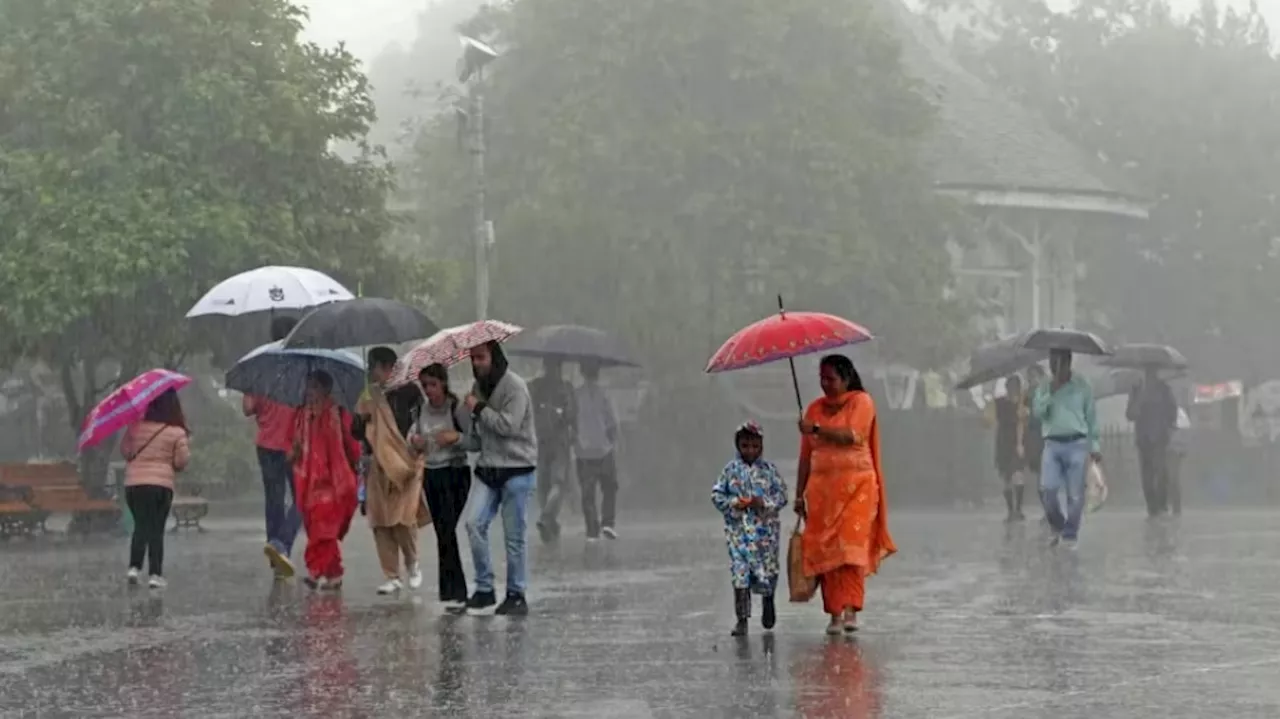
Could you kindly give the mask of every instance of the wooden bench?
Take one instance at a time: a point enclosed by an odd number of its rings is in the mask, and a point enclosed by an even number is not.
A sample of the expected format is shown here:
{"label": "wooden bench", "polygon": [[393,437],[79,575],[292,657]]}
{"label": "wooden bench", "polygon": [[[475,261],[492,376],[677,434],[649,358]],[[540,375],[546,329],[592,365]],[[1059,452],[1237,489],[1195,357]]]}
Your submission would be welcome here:
{"label": "wooden bench", "polygon": [[72,518],[68,533],[87,533],[116,526],[120,515],[120,508],[114,499],[90,497],[80,482],[77,465],[68,462],[26,464],[0,464],[0,486],[24,492],[25,503],[31,507],[32,513],[26,522],[27,534],[47,531],[46,522],[49,516],[55,514],[70,514]]}
{"label": "wooden bench", "polygon": [[36,531],[42,524],[46,516],[30,505],[30,489],[0,485],[0,540],[6,540],[14,536],[27,536]]}
{"label": "wooden bench", "polygon": [[175,496],[172,505],[171,512],[174,518],[175,524],[171,531],[175,534],[184,529],[194,529],[200,533],[207,531],[201,526],[200,521],[209,513],[209,505],[208,500],[201,496],[202,490],[198,486],[189,489],[183,488],[183,496]]}

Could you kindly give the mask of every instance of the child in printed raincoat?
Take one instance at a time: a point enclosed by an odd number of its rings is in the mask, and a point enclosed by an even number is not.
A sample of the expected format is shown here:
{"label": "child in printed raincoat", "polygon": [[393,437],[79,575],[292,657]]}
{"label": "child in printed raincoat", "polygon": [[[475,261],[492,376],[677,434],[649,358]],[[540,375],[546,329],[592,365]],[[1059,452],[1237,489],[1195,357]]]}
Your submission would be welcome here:
{"label": "child in printed raincoat", "polygon": [[712,492],[713,505],[723,514],[734,591],[736,623],[732,636],[745,636],[751,609],[753,591],[763,596],[762,624],[766,630],[772,629],[776,621],[774,594],[780,570],[781,509],[787,505],[787,487],[776,467],[763,458],[763,431],[755,421],[749,421],[738,428],[735,434],[737,457],[726,465]]}

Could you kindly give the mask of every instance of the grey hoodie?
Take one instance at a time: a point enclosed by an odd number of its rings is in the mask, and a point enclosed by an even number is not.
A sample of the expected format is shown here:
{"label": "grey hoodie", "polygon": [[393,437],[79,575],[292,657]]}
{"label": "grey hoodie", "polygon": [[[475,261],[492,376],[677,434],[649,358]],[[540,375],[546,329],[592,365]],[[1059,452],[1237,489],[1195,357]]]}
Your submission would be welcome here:
{"label": "grey hoodie", "polygon": [[[481,411],[475,415],[472,430],[468,437],[471,450],[479,453],[476,464],[477,468],[502,470],[523,469],[533,470],[537,465],[538,457],[533,405],[527,385],[523,379],[508,369],[499,381]],[[481,397],[478,386],[471,391]]]}

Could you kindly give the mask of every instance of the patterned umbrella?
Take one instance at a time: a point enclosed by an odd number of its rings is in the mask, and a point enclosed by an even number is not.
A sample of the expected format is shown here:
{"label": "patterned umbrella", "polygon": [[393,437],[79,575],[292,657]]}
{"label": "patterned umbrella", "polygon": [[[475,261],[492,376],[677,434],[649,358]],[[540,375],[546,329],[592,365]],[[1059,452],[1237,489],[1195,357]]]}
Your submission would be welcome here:
{"label": "patterned umbrella", "polygon": [[790,362],[794,388],[798,404],[802,405],[793,362],[794,357],[822,352],[872,340],[873,336],[868,330],[852,322],[833,315],[813,312],[789,312],[784,309],[781,296],[778,296],[779,313],[750,325],[731,336],[711,358],[705,370],[708,374],[748,368],[784,359]]}
{"label": "patterned umbrella", "polygon": [[167,369],[154,369],[143,373],[116,390],[96,405],[88,414],[83,422],[77,449],[82,451],[99,444],[120,430],[143,419],[149,405],[166,391],[182,389],[192,381],[190,377]]}
{"label": "patterned umbrella", "polygon": [[424,368],[435,363],[451,366],[466,358],[472,348],[494,341],[503,342],[522,331],[520,326],[493,320],[484,320],[441,330],[416,346],[401,357],[387,386],[393,388],[414,382]]}

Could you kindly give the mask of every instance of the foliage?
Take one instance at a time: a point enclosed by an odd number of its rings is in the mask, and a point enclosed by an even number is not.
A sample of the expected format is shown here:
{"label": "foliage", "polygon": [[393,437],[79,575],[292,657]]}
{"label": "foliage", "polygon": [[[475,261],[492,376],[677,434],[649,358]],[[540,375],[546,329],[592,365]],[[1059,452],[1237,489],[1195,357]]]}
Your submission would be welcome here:
{"label": "foliage", "polygon": [[[349,53],[299,41],[302,11],[287,0],[5,0],[0,3],[0,297],[0,323],[8,355],[39,359],[60,370],[72,424],[112,381],[152,364],[176,364],[193,345],[182,315],[204,290],[229,274],[265,263],[298,264],[328,271],[353,286],[362,281],[387,293],[422,289],[425,264],[393,260],[379,244],[393,224],[384,202],[390,187],[390,170],[378,151],[363,143],[374,113],[366,81]],[[344,161],[330,149],[339,140],[361,148],[356,158]]]}
{"label": "foliage", "polygon": [[[716,4],[686,0],[641,0],[615,5],[581,0],[519,0],[481,14],[470,23],[470,32],[485,33],[506,53],[485,71],[484,86],[489,135],[489,208],[496,230],[492,313],[519,323],[581,322],[626,335],[651,368],[699,371],[711,349],[738,327],[776,310],[775,294],[782,292],[792,306],[846,313],[876,329],[886,355],[928,366],[953,355],[960,308],[942,298],[950,280],[940,225],[946,215],[917,159],[918,142],[931,129],[934,112],[899,66],[899,46],[865,4],[812,0],[747,0],[728,12]],[[415,161],[399,179],[408,193],[423,200],[419,230],[429,247],[465,262],[471,257],[470,167],[452,111],[437,118],[418,136]],[[459,318],[472,314],[469,304],[453,308]]]}
{"label": "foliage", "polygon": [[1266,329],[1280,305],[1275,279],[1280,269],[1280,210],[1275,189],[1280,181],[1280,71],[1267,27],[1255,8],[1223,11],[1211,0],[1205,0],[1190,17],[1177,17],[1163,0],[1084,0],[1067,12],[1052,12],[1041,0],[950,1],[971,12],[971,30],[957,35],[971,65],[1011,88],[1026,103],[1042,112],[1057,129],[1143,188],[1152,201],[1149,230],[1123,243],[1093,249],[1083,298],[1090,298],[1095,315],[1110,317],[1120,335],[1134,341],[1165,341],[1181,347],[1204,372],[1252,379],[1275,376],[1269,360],[1280,351],[1280,337]]}

